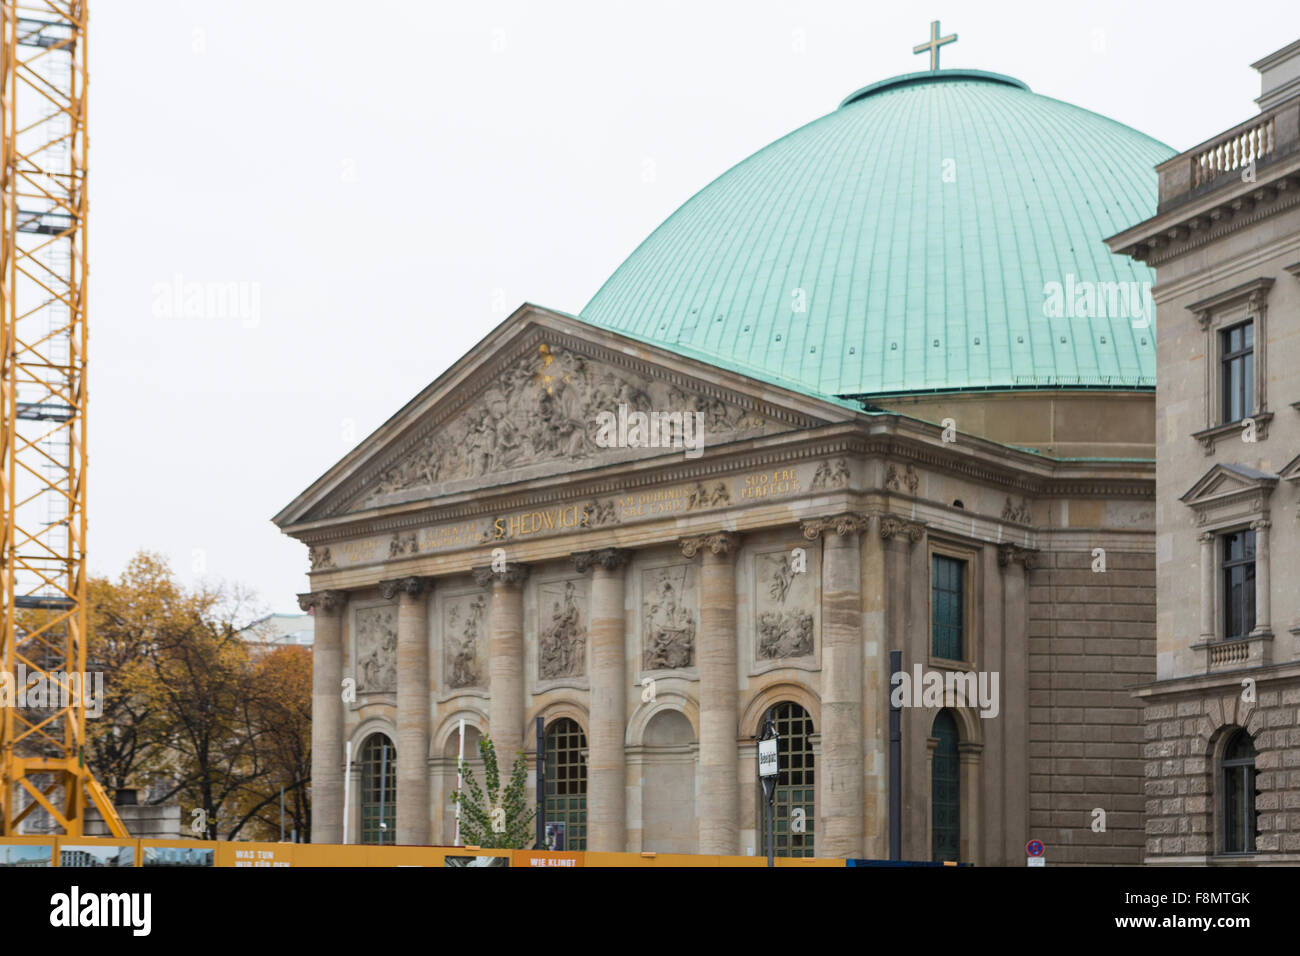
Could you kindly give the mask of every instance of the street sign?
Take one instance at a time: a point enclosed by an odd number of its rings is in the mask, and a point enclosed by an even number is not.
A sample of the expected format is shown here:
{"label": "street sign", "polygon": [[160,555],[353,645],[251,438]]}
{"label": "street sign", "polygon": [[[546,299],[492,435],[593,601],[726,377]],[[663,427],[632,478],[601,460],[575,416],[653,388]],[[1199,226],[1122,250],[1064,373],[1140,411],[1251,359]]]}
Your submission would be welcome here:
{"label": "street sign", "polygon": [[1038,857],[1027,857],[1027,866],[1032,867],[1045,867],[1045,858],[1040,856]]}
{"label": "street sign", "polygon": [[772,777],[778,775],[777,740],[773,738],[768,740],[759,740],[758,745],[759,777]]}
{"label": "street sign", "polygon": [[1041,841],[1035,840],[1031,840],[1026,845],[1026,852],[1028,857],[1043,857],[1045,850],[1044,844]]}

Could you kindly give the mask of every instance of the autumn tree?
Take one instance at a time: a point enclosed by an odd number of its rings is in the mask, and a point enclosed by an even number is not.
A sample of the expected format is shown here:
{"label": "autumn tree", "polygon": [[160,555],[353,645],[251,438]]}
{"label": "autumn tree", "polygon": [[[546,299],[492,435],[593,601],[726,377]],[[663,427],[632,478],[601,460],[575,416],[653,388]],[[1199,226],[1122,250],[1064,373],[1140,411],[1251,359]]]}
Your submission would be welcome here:
{"label": "autumn tree", "polygon": [[280,831],[279,800],[283,788],[285,807],[285,829],[310,834],[310,809],[306,791],[310,781],[312,662],[311,650],[300,646],[285,646],[254,654],[252,665],[253,731],[259,739],[257,757],[269,773],[253,779],[241,790],[235,803],[238,810],[233,829],[247,831],[253,839],[278,839]]}

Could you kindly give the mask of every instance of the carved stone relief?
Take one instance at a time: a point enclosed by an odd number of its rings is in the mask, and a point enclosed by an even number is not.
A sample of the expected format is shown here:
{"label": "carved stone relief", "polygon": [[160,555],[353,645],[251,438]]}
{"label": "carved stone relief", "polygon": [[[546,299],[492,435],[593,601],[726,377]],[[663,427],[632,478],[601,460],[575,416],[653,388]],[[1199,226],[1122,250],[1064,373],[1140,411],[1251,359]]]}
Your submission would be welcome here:
{"label": "carved stone relief", "polygon": [[900,470],[896,464],[888,464],[886,474],[886,487],[890,490],[902,493],[905,487],[909,494],[915,494],[919,485],[919,477],[912,464],[908,463],[904,469]]}
{"label": "carved stone relief", "polygon": [[484,686],[486,670],[484,655],[480,652],[485,645],[487,633],[486,618],[488,597],[481,593],[448,598],[443,605],[443,622],[442,631],[444,651],[443,673],[446,686],[451,689]]}
{"label": "carved stone relief", "polygon": [[842,458],[833,462],[824,461],[819,464],[811,483],[810,490],[814,491],[836,489],[846,487],[849,481],[849,473],[846,460]]}
{"label": "carved stone relief", "polygon": [[795,571],[789,552],[761,553],[755,556],[757,655],[760,660],[806,657],[813,654],[815,625],[814,604],[815,597],[814,584],[809,573]]}
{"label": "carved stone relief", "polygon": [[396,688],[396,608],[388,606],[359,609],[356,613],[356,669],[357,689],[359,693],[394,693]]}
{"label": "carved stone relief", "polygon": [[647,570],[642,573],[642,634],[643,646],[642,665],[645,670],[690,668],[695,665],[695,637],[697,624],[695,566],[683,564]]}
{"label": "carved stone relief", "polygon": [[598,412],[616,412],[622,403],[631,410],[702,413],[705,431],[715,442],[718,435],[756,430],[765,424],[761,415],[702,394],[688,392],[671,383],[603,365],[567,349],[544,345],[496,375],[493,384],[461,413],[425,437],[382,473],[359,506],[364,507],[378,497],[392,492],[509,471],[552,460],[583,461],[602,451],[596,442]]}
{"label": "carved stone relief", "polygon": [[723,481],[716,481],[710,486],[703,482],[697,482],[688,497],[685,510],[689,511],[721,506],[731,504],[731,493]]}
{"label": "carved stone relief", "polygon": [[393,533],[389,546],[389,558],[395,558],[410,554],[417,554],[419,549],[417,532],[410,532],[405,534]]}
{"label": "carved stone relief", "polygon": [[1026,499],[1022,499],[1019,505],[1014,504],[1009,495],[1006,499],[1002,515],[1003,520],[1025,525],[1031,524],[1032,518],[1030,507]]}
{"label": "carved stone relief", "polygon": [[319,547],[310,547],[308,553],[310,569],[314,571],[329,569],[335,567],[329,546]]}
{"label": "carved stone relief", "polygon": [[583,676],[585,672],[587,636],[587,595],[585,582],[572,580],[538,585],[539,616],[538,661],[538,675],[541,680]]}

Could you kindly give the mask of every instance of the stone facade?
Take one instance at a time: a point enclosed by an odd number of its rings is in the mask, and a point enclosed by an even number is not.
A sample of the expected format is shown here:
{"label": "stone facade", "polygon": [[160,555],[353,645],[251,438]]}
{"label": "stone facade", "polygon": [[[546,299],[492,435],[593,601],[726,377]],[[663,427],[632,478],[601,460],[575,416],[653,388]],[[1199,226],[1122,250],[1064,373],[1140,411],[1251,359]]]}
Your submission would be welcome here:
{"label": "stone facade", "polygon": [[[1150,863],[1250,864],[1300,862],[1300,591],[1293,586],[1300,555],[1297,496],[1300,486],[1300,98],[1293,82],[1300,59],[1300,41],[1254,64],[1264,79],[1260,115],[1161,165],[1158,215],[1111,239],[1109,245],[1157,268],[1157,436],[1158,440],[1156,680],[1137,691],[1145,712],[1145,860]],[[1253,840],[1226,827],[1231,770],[1224,751],[1243,729],[1253,749],[1253,790],[1240,813],[1254,814]],[[1233,541],[1247,541],[1254,551],[1234,566]],[[1245,351],[1252,368],[1250,378],[1234,379]],[[1232,585],[1233,566],[1249,568],[1244,582]]]}
{"label": "stone facade", "polygon": [[[794,799],[808,819],[801,847],[821,855],[887,858],[891,651],[901,651],[904,671],[996,676],[996,694],[989,709],[959,683],[902,707],[901,855],[930,860],[935,842],[933,802],[939,711],[951,713],[959,733],[951,765],[962,861],[1020,865],[1026,840],[1040,838],[1059,862],[1138,863],[1142,731],[1130,688],[1153,678],[1154,473],[1147,460],[1060,460],[965,432],[890,411],[869,413],[768,385],[527,305],[277,516],[277,524],[310,547],[312,589],[301,602],[315,614],[313,841],[341,841],[346,785],[349,841],[359,840],[373,807],[360,764],[367,741],[380,734],[394,749],[396,839],[406,843],[452,842],[459,728],[464,720],[468,760],[485,733],[503,756],[522,749],[535,766],[534,720],[573,721],[582,735],[587,849],[760,853],[756,737],[770,708],[791,705],[807,718],[804,761],[815,772]],[[588,417],[619,401],[643,410],[702,415],[707,440],[697,454],[675,448],[592,445]],[[961,661],[934,655],[932,566],[940,558],[961,565]],[[1095,420],[1062,417],[1053,428],[1074,453],[1108,455]],[[1106,395],[1095,414],[1137,440],[1132,408],[1150,408],[1150,397],[1135,393],[1126,404]],[[476,453],[447,455],[442,436],[474,433]],[[1094,806],[1110,814],[1104,831],[1091,828]],[[1107,553],[1105,573],[1091,569],[1096,548]],[[345,781],[345,744],[351,744],[353,774]],[[975,425],[996,418],[968,405]]]}

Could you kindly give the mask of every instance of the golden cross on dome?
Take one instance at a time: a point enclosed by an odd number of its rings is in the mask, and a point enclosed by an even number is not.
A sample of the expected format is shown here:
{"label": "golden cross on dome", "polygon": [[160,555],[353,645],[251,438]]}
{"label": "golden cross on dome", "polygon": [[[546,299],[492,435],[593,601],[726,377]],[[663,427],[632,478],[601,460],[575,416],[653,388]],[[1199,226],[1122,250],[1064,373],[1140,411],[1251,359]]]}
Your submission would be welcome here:
{"label": "golden cross on dome", "polygon": [[941,46],[954,42],[958,39],[956,33],[946,37],[940,37],[940,29],[939,20],[931,22],[931,37],[929,42],[914,46],[913,54],[919,54],[928,50],[930,54],[930,70],[935,71],[939,70],[939,55]]}

